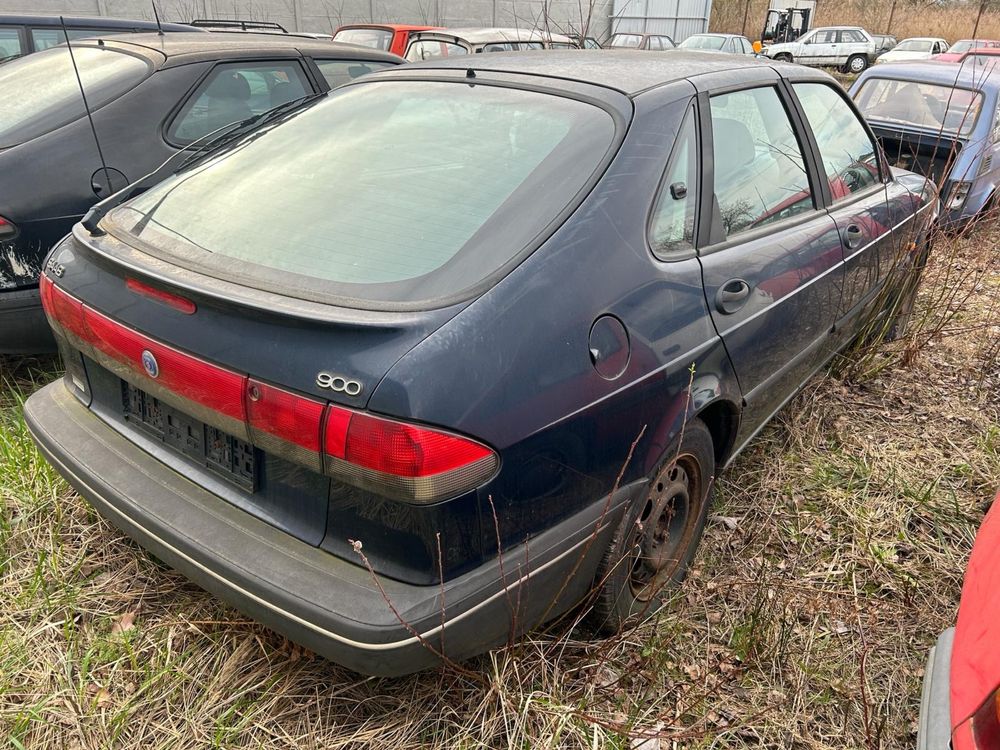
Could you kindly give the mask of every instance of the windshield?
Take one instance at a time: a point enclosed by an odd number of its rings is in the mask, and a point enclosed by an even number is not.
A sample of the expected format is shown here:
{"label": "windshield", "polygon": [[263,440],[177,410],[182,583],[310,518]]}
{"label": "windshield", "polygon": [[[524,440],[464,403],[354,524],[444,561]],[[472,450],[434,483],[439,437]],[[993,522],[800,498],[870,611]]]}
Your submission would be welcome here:
{"label": "windshield", "polygon": [[509,264],[538,238],[585,185],[614,142],[615,123],[609,113],[593,105],[553,95],[494,86],[420,81],[384,81],[343,87],[279,125],[258,132],[223,153],[169,179],[109,214],[112,225],[144,241],[149,249],[205,273],[293,296],[331,300],[356,306],[410,305],[458,296]]}
{"label": "windshield", "polygon": [[982,105],[982,95],[978,92],[948,86],[897,80],[872,78],[866,81],[855,97],[856,103],[866,118],[876,121],[898,124],[953,135],[967,136],[973,129]]}
{"label": "windshield", "polygon": [[[3,93],[4,102],[0,119],[0,149],[10,147],[47,133],[86,114],[79,84],[73,70],[69,48],[57,47],[10,61],[0,66],[0,89]],[[114,50],[92,46],[74,47],[75,59],[91,110],[97,109],[120,95],[141,81],[151,72],[148,64],[139,58]]]}
{"label": "windshield", "polygon": [[360,28],[338,30],[333,37],[334,41],[348,43],[381,50],[388,51],[392,42],[393,32],[385,29]]}
{"label": "windshield", "polygon": [[682,48],[689,49],[712,50],[721,50],[726,41],[725,37],[702,35],[690,36],[679,45]]}
{"label": "windshield", "polygon": [[909,39],[911,40],[904,40],[894,47],[893,51],[898,52],[930,52],[932,47],[933,41],[923,40]]}
{"label": "windshield", "polygon": [[614,34],[610,40],[608,46],[614,48],[638,48],[642,40],[642,36],[638,34]]}

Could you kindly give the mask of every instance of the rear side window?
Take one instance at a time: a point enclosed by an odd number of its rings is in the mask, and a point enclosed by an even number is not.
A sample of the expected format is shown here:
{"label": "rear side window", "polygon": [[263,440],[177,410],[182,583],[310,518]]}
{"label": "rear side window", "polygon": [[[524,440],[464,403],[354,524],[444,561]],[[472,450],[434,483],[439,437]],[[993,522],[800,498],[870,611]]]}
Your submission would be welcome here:
{"label": "rear side window", "polygon": [[723,228],[729,236],[812,210],[814,206],[801,147],[776,89],[769,86],[715,96],[710,100],[714,147],[714,170],[715,190]]}
{"label": "rear side window", "polygon": [[179,144],[191,143],[227,125],[244,120],[306,95],[312,92],[300,65],[289,61],[229,63],[216,66],[186,102],[169,127],[167,135],[170,141]]}
{"label": "rear side window", "polygon": [[469,54],[467,49],[461,45],[435,40],[418,40],[411,43],[406,52],[405,59],[409,61],[417,61],[445,57],[465,55]]}
{"label": "rear side window", "polygon": [[880,172],[877,148],[858,118],[841,96],[829,86],[816,83],[801,83],[793,85],[818,145],[834,200],[845,198],[880,182]]}
{"label": "rear side window", "polygon": [[841,41],[847,43],[861,43],[865,41],[863,37],[859,32],[851,30],[846,30],[841,32]]}
{"label": "rear side window", "polygon": [[19,30],[16,28],[0,28],[0,63],[20,56],[24,53]]}
{"label": "rear side window", "polygon": [[696,130],[694,112],[689,110],[678,136],[653,214],[650,230],[650,241],[655,254],[662,255],[693,247],[698,187],[698,158]]}
{"label": "rear side window", "polygon": [[354,60],[315,60],[321,73],[331,88],[336,88],[362,75],[392,66],[392,64],[385,62]]}
{"label": "rear side window", "polygon": [[[0,149],[16,145],[51,131],[85,115],[85,109],[68,48],[51,49],[8,62],[0,66],[0,91],[4,92],[3,114],[0,118]],[[118,51],[90,46],[74,47],[74,55],[91,110],[101,107],[141,82],[151,71],[150,66],[142,59]]]}
{"label": "rear side window", "polygon": [[218,277],[294,296],[334,300],[360,307],[421,303],[459,295],[517,260],[585,186],[615,141],[613,117],[598,106],[563,97],[495,86],[419,81],[382,81],[342,88],[286,120],[191,170],[174,176],[116,211],[112,222],[177,262]]}
{"label": "rear side window", "polygon": [[385,29],[372,29],[361,28],[357,29],[346,29],[338,31],[334,36],[334,41],[353,44],[386,51],[390,49],[393,37],[393,32]]}
{"label": "rear side window", "polygon": [[123,33],[123,31],[112,31],[104,29],[81,29],[67,28],[65,36],[62,28],[34,28],[30,31],[35,50],[40,51],[63,44],[66,40],[67,34],[71,41],[87,38],[109,36]]}

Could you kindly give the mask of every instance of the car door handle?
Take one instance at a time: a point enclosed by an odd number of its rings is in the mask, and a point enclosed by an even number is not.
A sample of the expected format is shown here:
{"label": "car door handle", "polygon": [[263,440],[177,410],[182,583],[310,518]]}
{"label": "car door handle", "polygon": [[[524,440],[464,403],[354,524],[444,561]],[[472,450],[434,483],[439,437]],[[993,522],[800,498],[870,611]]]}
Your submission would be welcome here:
{"label": "car door handle", "polygon": [[719,288],[715,297],[715,304],[718,311],[723,314],[733,314],[742,308],[750,298],[751,286],[744,279],[734,279],[728,281]]}
{"label": "car door handle", "polygon": [[861,229],[858,225],[852,224],[847,227],[845,231],[844,242],[845,247],[850,250],[854,250],[860,247],[863,241],[863,234]]}

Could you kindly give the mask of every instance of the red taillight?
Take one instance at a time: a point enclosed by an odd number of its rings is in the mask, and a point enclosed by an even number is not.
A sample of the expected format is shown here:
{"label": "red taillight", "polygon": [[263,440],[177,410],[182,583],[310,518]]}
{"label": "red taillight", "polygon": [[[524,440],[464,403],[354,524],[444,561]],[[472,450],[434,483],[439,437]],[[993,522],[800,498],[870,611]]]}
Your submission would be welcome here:
{"label": "red taillight", "polygon": [[197,307],[193,301],[175,294],[157,288],[129,277],[126,281],[126,287],[133,292],[148,297],[183,313],[190,315],[197,311]]}
{"label": "red taillight", "polygon": [[433,502],[474,488],[493,475],[497,465],[497,455],[487,447],[466,438],[432,429],[331,406],[326,425],[325,446],[327,472],[343,480],[392,497],[413,502]]}
{"label": "red taillight", "polygon": [[13,238],[18,234],[18,227],[4,217],[0,216],[0,240],[9,240]]}
{"label": "red taillight", "polygon": [[280,454],[320,471],[321,430],[323,414],[326,403],[300,396],[285,390],[251,379],[247,386],[247,407],[251,441],[266,451]]}
{"label": "red taillight", "polygon": [[40,294],[43,308],[51,321],[83,341],[87,342],[91,339],[91,335],[86,325],[83,306],[82,302],[69,295],[55,285],[47,275],[40,275]]}

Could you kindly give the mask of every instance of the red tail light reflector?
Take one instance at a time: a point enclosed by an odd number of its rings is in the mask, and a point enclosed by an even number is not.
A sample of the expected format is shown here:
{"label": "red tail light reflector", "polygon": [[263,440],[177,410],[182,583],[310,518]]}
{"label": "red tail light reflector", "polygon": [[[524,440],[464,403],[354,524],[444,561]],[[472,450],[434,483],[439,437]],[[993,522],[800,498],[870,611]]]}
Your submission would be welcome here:
{"label": "red tail light reflector", "polygon": [[4,217],[0,216],[0,240],[8,240],[14,238],[18,233],[18,227]]}
{"label": "red tail light reflector", "polygon": [[82,302],[69,295],[55,285],[47,275],[40,275],[40,294],[43,307],[50,320],[82,341],[87,342],[91,340],[91,335],[86,325],[83,306]]}
{"label": "red tail light reflector", "polygon": [[252,442],[266,451],[278,453],[318,471],[322,470],[320,454],[321,446],[321,428],[325,402],[299,396],[283,389],[250,379],[247,385],[247,410]]}
{"label": "red tail light reflector", "polygon": [[331,406],[325,433],[326,466],[329,473],[345,481],[395,498],[412,502],[430,503],[473,489],[491,476],[496,470],[498,459],[491,449],[467,438],[432,429]]}
{"label": "red tail light reflector", "polygon": [[192,314],[198,310],[194,302],[186,298],[154,287],[133,278],[126,278],[126,287],[131,291],[137,294],[148,297],[156,301],[188,315]]}

